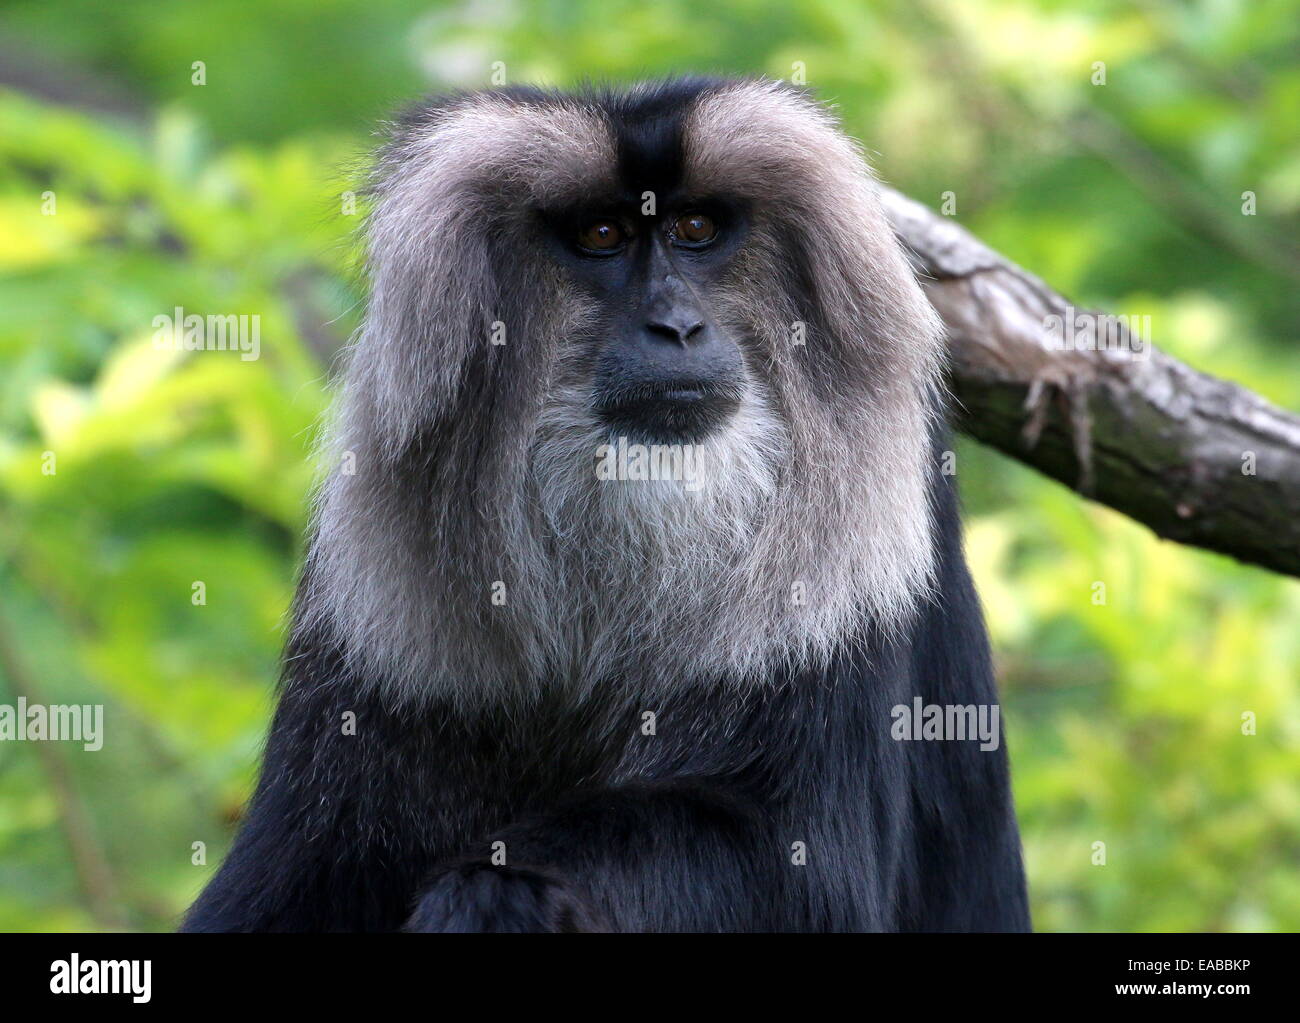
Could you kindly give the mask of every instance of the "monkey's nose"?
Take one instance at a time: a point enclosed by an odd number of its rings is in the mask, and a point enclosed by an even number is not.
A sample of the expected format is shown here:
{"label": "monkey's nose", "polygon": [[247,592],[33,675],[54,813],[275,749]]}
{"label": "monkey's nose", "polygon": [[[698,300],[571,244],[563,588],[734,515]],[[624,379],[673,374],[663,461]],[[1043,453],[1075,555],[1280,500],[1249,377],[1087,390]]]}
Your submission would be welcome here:
{"label": "monkey's nose", "polygon": [[652,319],[646,323],[645,329],[652,337],[683,345],[690,343],[699,336],[705,325],[703,320],[690,315],[670,316]]}

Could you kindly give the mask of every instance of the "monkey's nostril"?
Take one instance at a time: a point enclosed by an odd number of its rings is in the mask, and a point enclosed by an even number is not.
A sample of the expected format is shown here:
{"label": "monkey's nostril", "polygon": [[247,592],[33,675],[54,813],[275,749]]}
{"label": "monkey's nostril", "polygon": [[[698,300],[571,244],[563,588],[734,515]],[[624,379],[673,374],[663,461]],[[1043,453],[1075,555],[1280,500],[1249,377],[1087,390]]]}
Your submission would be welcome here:
{"label": "monkey's nostril", "polygon": [[646,330],[652,335],[662,339],[674,342],[680,342],[684,340],[681,334],[677,328],[669,324],[660,322],[650,322],[646,324]]}

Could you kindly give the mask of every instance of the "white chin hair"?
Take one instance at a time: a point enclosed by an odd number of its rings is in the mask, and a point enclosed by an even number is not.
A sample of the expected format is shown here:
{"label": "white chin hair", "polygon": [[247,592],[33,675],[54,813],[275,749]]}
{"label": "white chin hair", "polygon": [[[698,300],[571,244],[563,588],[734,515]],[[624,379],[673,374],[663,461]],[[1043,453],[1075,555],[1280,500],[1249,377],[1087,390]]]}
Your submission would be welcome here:
{"label": "white chin hair", "polygon": [[688,442],[655,441],[614,432],[568,402],[558,402],[544,418],[534,453],[534,477],[546,524],[557,539],[581,542],[588,551],[601,531],[615,554],[631,542],[640,558],[651,552],[677,560],[693,560],[691,546],[703,545],[711,562],[746,542],[761,521],[766,505],[775,497],[787,452],[784,429],[762,400],[750,390],[731,419],[700,440]]}

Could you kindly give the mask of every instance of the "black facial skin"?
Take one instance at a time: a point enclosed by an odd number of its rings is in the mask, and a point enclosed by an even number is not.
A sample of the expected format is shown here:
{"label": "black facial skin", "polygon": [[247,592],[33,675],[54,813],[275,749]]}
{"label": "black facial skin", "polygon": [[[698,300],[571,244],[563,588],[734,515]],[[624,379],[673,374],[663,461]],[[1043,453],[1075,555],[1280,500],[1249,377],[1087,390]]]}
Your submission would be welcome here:
{"label": "black facial skin", "polygon": [[[724,425],[738,409],[744,384],[745,366],[737,340],[720,328],[711,312],[709,294],[738,247],[745,221],[738,206],[716,200],[677,200],[649,217],[627,203],[571,213],[553,222],[563,260],[574,278],[601,305],[604,343],[598,355],[592,387],[592,407],[613,432],[645,443],[694,443]],[[712,228],[711,237],[693,239],[681,229],[683,218],[701,215]]]}

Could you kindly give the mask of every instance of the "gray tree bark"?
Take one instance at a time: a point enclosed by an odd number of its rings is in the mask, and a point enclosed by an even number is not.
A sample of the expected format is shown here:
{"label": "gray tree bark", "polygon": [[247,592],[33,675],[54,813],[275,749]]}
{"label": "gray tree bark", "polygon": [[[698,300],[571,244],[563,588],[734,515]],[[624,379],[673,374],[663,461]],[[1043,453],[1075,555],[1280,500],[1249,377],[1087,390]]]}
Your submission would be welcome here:
{"label": "gray tree bark", "polygon": [[1275,407],[1245,388],[1192,369],[1121,328],[1115,348],[1089,342],[1064,351],[1045,326],[1054,315],[1069,325],[1075,312],[1070,302],[1025,271],[989,249],[953,221],[886,187],[881,193],[893,225],[914,258],[920,280],[948,328],[951,389],[957,401],[956,426],[970,436],[1147,525],[1161,537],[1212,550],[1289,575],[1300,576],[1300,416]]}

